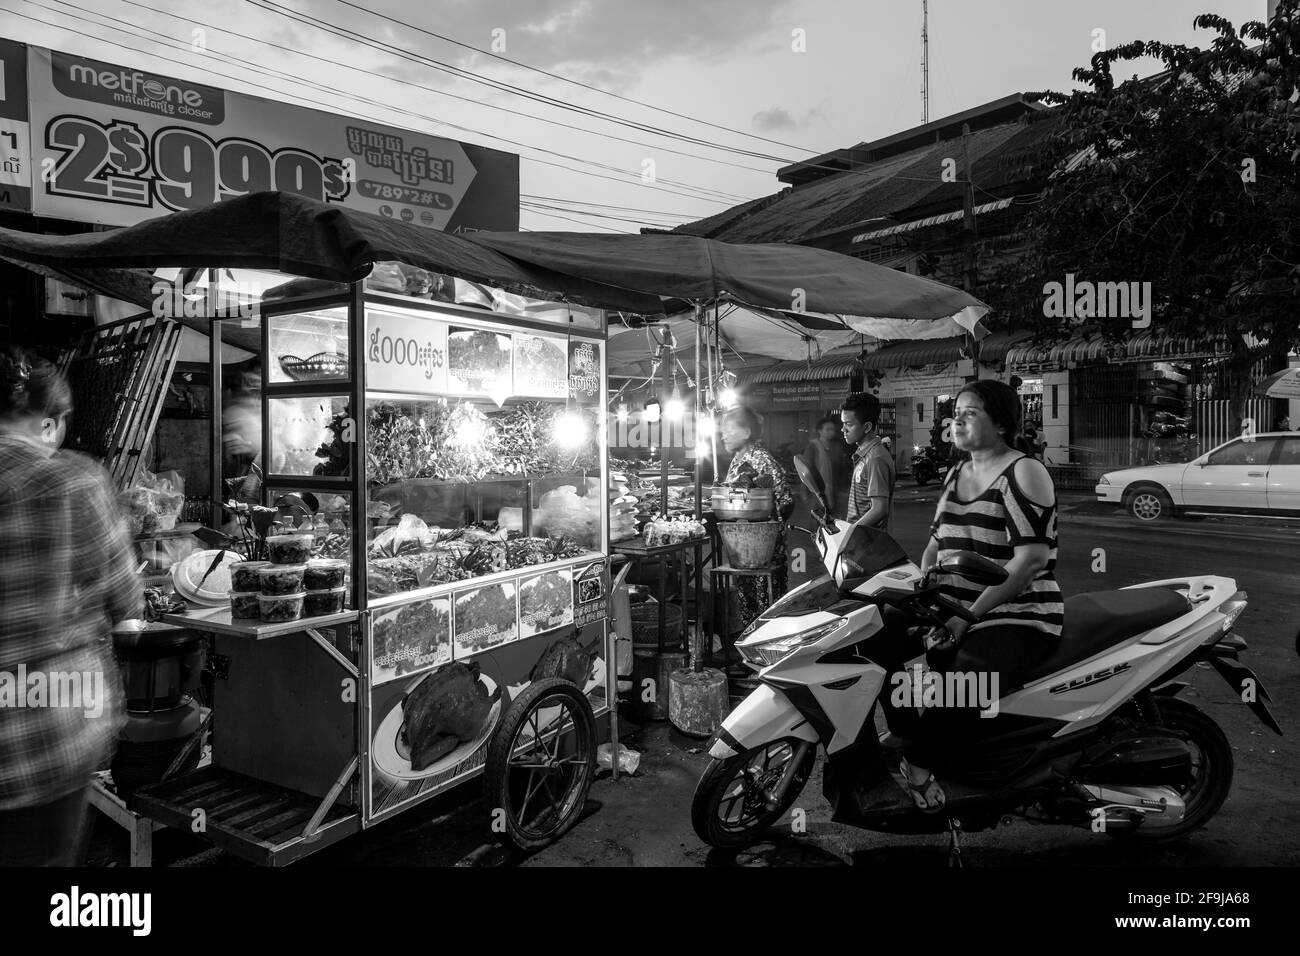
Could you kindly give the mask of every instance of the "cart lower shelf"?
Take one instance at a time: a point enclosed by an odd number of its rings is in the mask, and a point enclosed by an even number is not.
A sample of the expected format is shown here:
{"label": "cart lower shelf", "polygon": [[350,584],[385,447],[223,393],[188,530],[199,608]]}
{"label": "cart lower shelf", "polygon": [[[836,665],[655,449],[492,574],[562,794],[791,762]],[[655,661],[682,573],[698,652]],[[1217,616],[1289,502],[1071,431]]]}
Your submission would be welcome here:
{"label": "cart lower shelf", "polygon": [[361,811],[332,805],[309,838],[303,835],[321,805],[320,799],[270,784],[211,765],[176,779],[137,790],[127,798],[132,810],[168,826],[195,833],[218,848],[259,865],[274,866],[289,864],[361,830]]}

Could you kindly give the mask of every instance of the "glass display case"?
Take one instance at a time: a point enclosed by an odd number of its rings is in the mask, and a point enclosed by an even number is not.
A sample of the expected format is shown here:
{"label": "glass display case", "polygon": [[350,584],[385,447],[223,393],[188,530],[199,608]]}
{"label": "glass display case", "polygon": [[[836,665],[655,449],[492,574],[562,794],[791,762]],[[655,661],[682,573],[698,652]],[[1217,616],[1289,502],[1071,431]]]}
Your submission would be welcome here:
{"label": "glass display case", "polygon": [[[277,498],[289,492],[314,497],[324,520],[313,520],[321,556],[364,560],[364,569],[351,569],[353,607],[384,606],[412,601],[465,582],[500,575],[502,588],[481,592],[476,607],[489,599],[518,615],[517,576],[604,556],[605,534],[602,335],[587,314],[563,330],[550,327],[556,305],[541,319],[524,314],[478,313],[473,309],[369,293],[350,303],[312,302],[312,308],[268,307],[262,323],[266,361],[263,451],[267,492]],[[449,644],[467,648],[495,640],[471,630],[449,634]],[[530,630],[558,615],[531,606]],[[394,650],[393,668],[411,659]],[[348,317],[356,309],[359,328],[349,330]],[[361,399],[361,416],[353,416],[353,399]],[[546,587],[535,593],[561,590],[549,578]],[[396,615],[386,629],[399,629]]]}
{"label": "glass display case", "polygon": [[[505,321],[477,321],[461,312],[428,313],[373,306],[367,309],[365,441],[366,484],[370,505],[367,556],[368,595],[375,602],[418,590],[593,556],[603,551],[604,498],[601,482],[602,449],[599,408],[570,393],[570,378],[583,372],[570,360],[573,355],[590,359],[597,344]],[[510,607],[512,628],[517,629],[515,583],[507,581],[475,593],[476,606]],[[520,636],[513,630],[478,634],[454,634],[456,645],[466,649]],[[465,609],[459,619],[477,620],[478,615]]]}

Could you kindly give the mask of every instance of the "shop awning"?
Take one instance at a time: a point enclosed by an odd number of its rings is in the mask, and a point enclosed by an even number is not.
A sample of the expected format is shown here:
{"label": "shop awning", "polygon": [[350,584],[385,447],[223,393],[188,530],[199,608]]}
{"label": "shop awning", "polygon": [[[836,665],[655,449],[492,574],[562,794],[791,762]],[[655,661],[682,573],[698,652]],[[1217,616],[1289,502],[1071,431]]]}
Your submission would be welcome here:
{"label": "shop awning", "polygon": [[[851,240],[853,244],[878,240],[889,236],[962,219],[965,211],[953,211],[881,229],[854,235]],[[976,216],[1006,209],[1012,205],[1013,199],[1011,197],[973,207],[972,212]]]}
{"label": "shop awning", "polygon": [[1085,364],[1204,359],[1224,355],[1230,351],[1227,341],[1223,338],[1207,339],[1179,336],[1149,330],[1140,333],[1125,342],[1108,341],[1099,336],[1077,337],[1053,344],[1020,344],[1010,349],[1006,356],[1006,364],[1013,369],[1047,366],[1069,367],[1073,365]]}
{"label": "shop awning", "polygon": [[[963,336],[925,341],[910,342],[887,346],[865,355],[832,355],[811,361],[785,361],[748,374],[742,372],[739,377],[742,382],[752,384],[839,379],[851,377],[856,371],[956,363],[966,340]],[[1003,333],[994,332],[980,342],[981,364],[997,364],[1003,361],[1014,344],[1031,338],[1032,332]]]}

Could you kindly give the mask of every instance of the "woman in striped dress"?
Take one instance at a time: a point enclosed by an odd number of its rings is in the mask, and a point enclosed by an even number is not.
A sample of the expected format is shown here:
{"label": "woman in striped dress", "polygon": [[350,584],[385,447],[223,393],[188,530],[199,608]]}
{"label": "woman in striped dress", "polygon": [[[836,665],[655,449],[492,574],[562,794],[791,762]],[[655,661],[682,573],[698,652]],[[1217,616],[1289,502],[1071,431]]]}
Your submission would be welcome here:
{"label": "woman in striped dress", "polygon": [[[1057,522],[1055,488],[1044,465],[1026,453],[1022,428],[1022,407],[1016,391],[1004,383],[985,380],[967,384],[957,395],[953,426],[954,446],[970,457],[948,472],[920,568],[926,572],[959,551],[973,551],[1004,567],[1009,576],[1003,584],[982,588],[953,575],[938,575],[942,593],[962,605],[979,620],[973,624],[955,616],[945,625],[958,646],[955,652],[931,657],[942,671],[996,675],[999,696],[1007,695],[1056,650],[1062,630],[1064,608],[1061,593],[1053,574],[1057,555]],[[979,709],[972,707],[927,710],[916,723],[916,737],[901,768],[911,796],[921,810],[934,811],[942,807],[946,796],[929,768],[977,735],[980,729]]]}

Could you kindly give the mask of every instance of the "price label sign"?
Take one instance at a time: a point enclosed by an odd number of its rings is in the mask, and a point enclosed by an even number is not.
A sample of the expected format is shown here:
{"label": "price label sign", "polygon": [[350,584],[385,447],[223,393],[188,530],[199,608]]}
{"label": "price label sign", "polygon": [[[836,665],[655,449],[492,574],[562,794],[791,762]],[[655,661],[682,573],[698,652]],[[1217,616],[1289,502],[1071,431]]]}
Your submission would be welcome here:
{"label": "price label sign", "polygon": [[33,47],[28,50],[33,159],[37,170],[33,203],[36,214],[115,225],[127,225],[174,211],[192,210],[247,193],[275,190],[368,211],[432,229],[516,229],[518,224],[518,157],[496,151],[249,96],[141,70]]}

